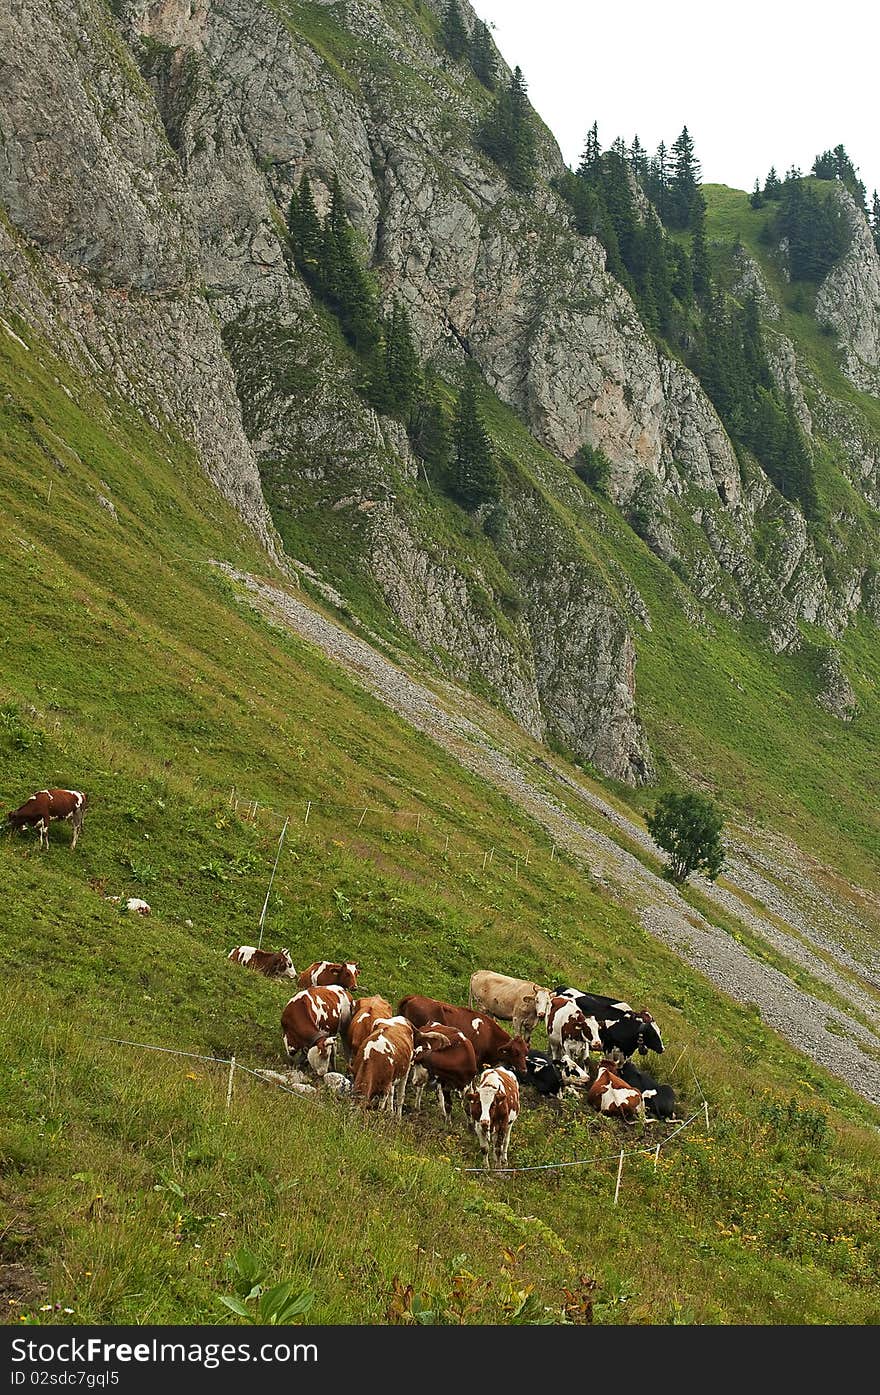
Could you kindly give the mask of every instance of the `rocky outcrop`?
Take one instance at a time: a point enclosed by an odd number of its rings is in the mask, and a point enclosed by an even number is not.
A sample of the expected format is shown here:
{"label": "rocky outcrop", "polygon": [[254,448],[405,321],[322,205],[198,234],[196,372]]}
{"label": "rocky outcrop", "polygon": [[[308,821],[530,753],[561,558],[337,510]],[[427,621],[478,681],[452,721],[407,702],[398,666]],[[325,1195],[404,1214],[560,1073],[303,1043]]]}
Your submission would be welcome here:
{"label": "rocky outcrop", "polygon": [[[548,468],[539,490],[526,470],[512,464],[501,507],[489,518],[467,519],[421,477],[401,424],[376,415],[358,393],[357,369],[332,323],[290,264],[284,226],[290,194],[307,169],[321,211],[335,178],[384,295],[407,303],[422,356],[454,378],[467,358],[478,361],[489,384],[560,461],[586,443],[602,448],[612,465],[607,494],[661,557],[701,603],[731,615],[758,617],[775,650],[795,646],[802,617],[839,632],[853,607],[874,604],[864,569],[853,568],[830,587],[799,511],[784,503],[757,466],[740,460],[694,374],[659,351],[594,239],[577,236],[549,181],[564,165],[547,129],[538,130],[539,181],[528,199],[519,198],[472,140],[488,95],[432,41],[428,11],[443,12],[441,0],[415,7],[372,0],[289,8],[266,0],[19,0],[14,29],[0,35],[8,102],[0,151],[0,191],[11,225],[0,229],[0,251],[12,305],[68,356],[160,426],[171,422],[196,445],[204,469],[270,549],[276,545],[260,483],[303,574],[332,604],[349,605],[389,635],[417,644],[444,671],[490,691],[535,738],[551,736],[610,775],[635,784],[651,776],[651,756],[637,714],[633,630],[651,620],[632,581],[600,565],[558,505],[568,486]],[[777,335],[770,361],[808,431],[812,417],[790,341]],[[852,343],[870,367],[871,330]],[[876,455],[864,491],[876,488]]]}
{"label": "rocky outcrop", "polygon": [[80,0],[72,7],[31,0],[0,17],[4,91],[3,128],[0,143],[0,196],[10,223],[0,226],[0,251],[10,305],[80,369],[130,400],[161,430],[167,417],[196,445],[205,471],[272,552],[277,539],[264,502],[253,448],[244,433],[233,376],[199,278],[197,234],[181,170],[170,149],[149,91],[116,32],[103,0]]}
{"label": "rocky outcrop", "polygon": [[819,688],[817,700],[824,709],[845,722],[851,722],[858,712],[858,706],[853,689],[842,667],[839,651],[830,645],[822,654],[817,672]]}
{"label": "rocky outcrop", "polygon": [[819,289],[816,302],[816,315],[820,322],[831,326],[838,336],[844,371],[856,387],[867,393],[880,394],[880,257],[865,218],[846,189],[841,185],[834,190],[844,211],[850,235],[849,249],[828,274]]}

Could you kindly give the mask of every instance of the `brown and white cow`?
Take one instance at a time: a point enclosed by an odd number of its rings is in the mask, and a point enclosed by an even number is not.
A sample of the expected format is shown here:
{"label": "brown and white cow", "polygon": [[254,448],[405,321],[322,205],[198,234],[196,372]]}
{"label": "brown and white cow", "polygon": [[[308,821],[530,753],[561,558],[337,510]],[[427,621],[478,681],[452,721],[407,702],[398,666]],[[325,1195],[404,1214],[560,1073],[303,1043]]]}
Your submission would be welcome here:
{"label": "brown and white cow", "polygon": [[366,1103],[383,1110],[389,1108],[401,1119],[406,1086],[412,1064],[414,1041],[414,1030],[411,1023],[404,1017],[396,1016],[378,1020],[353,1057],[354,1093]]}
{"label": "brown and white cow", "polygon": [[316,986],[338,986],[351,990],[356,989],[359,972],[359,966],[353,962],[340,963],[327,961],[316,961],[299,973],[297,982],[301,988]]}
{"label": "brown and white cow", "polygon": [[477,1065],[473,1044],[465,1034],[457,1029],[438,1022],[433,1022],[415,1030],[415,1048],[410,1079],[415,1088],[415,1108],[420,1108],[424,1087],[430,1081],[435,1082],[441,1113],[448,1119],[451,1109],[451,1096],[453,1091],[463,1093],[472,1083],[477,1073]]}
{"label": "brown and white cow", "polygon": [[547,1021],[547,1028],[550,1054],[556,1064],[567,1058],[575,1062],[584,1061],[592,1050],[601,1050],[602,1046],[598,1024],[595,1019],[586,1017],[572,1000],[566,997],[553,995]]}
{"label": "brown and white cow", "polygon": [[379,1019],[390,1019],[394,1013],[390,1003],[379,995],[374,995],[356,1000],[351,1018],[345,1032],[349,1054],[352,1058],[366,1039]]}
{"label": "brown and white cow", "polygon": [[83,823],[88,797],[80,791],[64,789],[44,789],[33,795],[17,809],[8,813],[6,818],[13,827],[20,828],[28,826],[36,827],[40,834],[40,847],[49,848],[49,824],[56,820],[70,821],[72,829],[71,850],[75,848]]}
{"label": "brown and white cow", "polygon": [[549,990],[534,982],[507,976],[487,970],[478,970],[473,973],[470,980],[469,1004],[485,1011],[497,1018],[511,1021],[514,1035],[521,1035],[530,1043],[532,1032],[538,1021],[546,1019],[550,1009],[551,994]]}
{"label": "brown and white cow", "polygon": [[520,1093],[517,1078],[512,1072],[502,1067],[486,1068],[466,1096],[471,1119],[481,1147],[485,1168],[490,1168],[490,1149],[495,1168],[507,1167],[509,1141],[512,1127],[520,1112]]}
{"label": "brown and white cow", "polygon": [[587,1102],[595,1109],[604,1114],[630,1120],[640,1117],[644,1121],[645,1115],[645,1107],[641,1091],[631,1086],[616,1073],[616,1062],[607,1058],[600,1061],[595,1079],[587,1093]]}
{"label": "brown and white cow", "polygon": [[322,1076],[333,1067],[337,1034],[347,1026],[353,1007],[353,999],[345,989],[337,986],[320,986],[299,991],[287,1003],[282,1014],[282,1039],[288,1058],[293,1062],[298,1055],[302,1054],[315,1074]]}
{"label": "brown and white cow", "polygon": [[268,977],[283,977],[295,979],[296,973],[289,950],[285,948],[276,952],[265,951],[253,946],[242,945],[234,948],[228,954],[228,959],[261,973]]}
{"label": "brown and white cow", "polygon": [[433,1022],[439,1022],[459,1029],[473,1044],[478,1068],[488,1065],[503,1065],[519,1072],[525,1072],[528,1045],[522,1036],[511,1036],[487,1014],[478,1010],[455,1006],[442,1001],[415,994],[406,996],[398,1005],[397,1012],[406,1017],[418,1028]]}

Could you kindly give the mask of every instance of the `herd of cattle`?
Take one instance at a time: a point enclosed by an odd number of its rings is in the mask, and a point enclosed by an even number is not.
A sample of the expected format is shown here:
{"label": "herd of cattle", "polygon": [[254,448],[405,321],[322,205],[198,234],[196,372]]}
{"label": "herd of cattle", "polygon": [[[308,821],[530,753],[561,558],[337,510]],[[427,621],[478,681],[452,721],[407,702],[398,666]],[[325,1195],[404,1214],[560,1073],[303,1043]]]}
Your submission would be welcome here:
{"label": "herd of cattle", "polygon": [[[520,1083],[531,1085],[542,1097],[585,1089],[588,1104],[603,1114],[632,1119],[672,1120],[675,1107],[674,1091],[632,1064],[633,1055],[664,1051],[659,1027],[647,1010],[636,1011],[626,1002],[561,986],[552,991],[535,983],[488,971],[477,971],[471,976],[468,1008],[416,994],[403,997],[394,1013],[389,1001],[377,995],[355,999],[359,971],[357,963],[315,962],[297,976],[288,949],[272,952],[240,945],[228,953],[231,960],[269,976],[296,980],[298,989],[283,1008],[281,1024],[284,1049],[291,1066],[301,1061],[328,1085],[401,1117],[407,1084],[412,1083],[419,1109],[425,1084],[433,1083],[444,1119],[449,1117],[453,1093],[458,1093],[479,1140],[485,1166],[506,1167],[511,1129],[520,1111]],[[37,792],[6,817],[13,828],[35,827],[47,849],[50,822],[63,819],[72,825],[71,848],[75,848],[87,805],[87,795],[75,790],[48,789]],[[530,1049],[531,1034],[539,1021],[546,1025],[549,1053]],[[350,1069],[346,1076],[333,1069],[340,1049]],[[513,1035],[500,1026],[495,1018],[512,1023]],[[129,907],[148,915],[146,902]]]}
{"label": "herd of cattle", "polygon": [[[601,1113],[627,1120],[672,1120],[675,1108],[674,1092],[632,1063],[635,1053],[664,1052],[660,1030],[650,1011],[635,1011],[628,1003],[561,985],[552,991],[535,983],[484,970],[472,974],[467,1008],[414,993],[402,998],[394,1012],[389,1001],[378,995],[355,998],[360,967],[354,962],[317,961],[297,975],[288,949],[272,952],[249,946],[236,946],[227,957],[267,976],[296,980],[298,990],[285,1004],[281,1017],[283,1047],[290,1066],[304,1065],[328,1086],[401,1117],[407,1084],[412,1085],[418,1110],[426,1084],[434,1085],[443,1118],[450,1118],[453,1094],[458,1094],[479,1141],[485,1166],[506,1167],[510,1134],[520,1111],[520,1084],[532,1086],[541,1097],[585,1090],[587,1103]],[[531,1049],[531,1034],[539,1021],[546,1025],[549,1052]],[[340,1052],[349,1068],[346,1075],[335,1069]],[[495,1019],[512,1022],[511,1035]]]}

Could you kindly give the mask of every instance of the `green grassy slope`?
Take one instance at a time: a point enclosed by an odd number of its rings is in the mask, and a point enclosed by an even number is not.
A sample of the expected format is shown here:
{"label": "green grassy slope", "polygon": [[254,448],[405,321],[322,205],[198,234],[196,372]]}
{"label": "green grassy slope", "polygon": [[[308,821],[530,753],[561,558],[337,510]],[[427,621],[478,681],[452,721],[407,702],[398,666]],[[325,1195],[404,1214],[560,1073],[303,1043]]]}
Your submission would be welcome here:
{"label": "green grassy slope", "polygon": [[[308,647],[268,629],[208,562],[213,556],[258,569],[267,566],[179,442],[152,431],[121,405],[104,403],[17,323],[26,351],[0,330],[4,452],[0,474],[0,765],[5,809],[49,782],[86,788],[92,803],[76,853],[56,826],[48,855],[27,835],[0,836],[4,975],[0,1260],[6,1320],[37,1319],[44,1301],[74,1309],[70,1321],[227,1321],[225,1258],[244,1242],[270,1265],[273,1277],[312,1286],[315,1321],[386,1321],[395,1279],[414,1286],[443,1321],[509,1320],[530,1291],[528,1315],[563,1320],[566,1293],[584,1273],[597,1280],[596,1319],[613,1322],[875,1322],[880,1164],[874,1110],[777,1039],[749,1007],[727,1000],[655,942],[565,858],[550,860],[544,836],[521,813],[380,707]],[[622,1207],[611,1207],[617,1149],[642,1137],[588,1116],[575,1104],[526,1110],[514,1133],[511,1161],[522,1164],[595,1157],[592,1167],[487,1180],[460,1171],[476,1163],[476,1145],[460,1124],[443,1133],[431,1103],[400,1126],[329,1103],[289,1099],[244,1076],[225,1115],[225,1068],[106,1043],[110,1036],[268,1066],[279,1064],[279,1017],[288,992],[226,962],[232,944],[253,941],[283,814],[293,818],[269,907],[267,942],[289,944],[298,967],[316,957],[357,956],[367,991],[425,991],[461,1001],[474,966],[593,984],[652,1003],[670,1045],[659,1065],[690,1112],[708,1097],[712,1132],[696,1126],[671,1143],[655,1171],[649,1154],[626,1163]],[[154,907],[148,920],[119,914],[107,895],[142,894]]]}

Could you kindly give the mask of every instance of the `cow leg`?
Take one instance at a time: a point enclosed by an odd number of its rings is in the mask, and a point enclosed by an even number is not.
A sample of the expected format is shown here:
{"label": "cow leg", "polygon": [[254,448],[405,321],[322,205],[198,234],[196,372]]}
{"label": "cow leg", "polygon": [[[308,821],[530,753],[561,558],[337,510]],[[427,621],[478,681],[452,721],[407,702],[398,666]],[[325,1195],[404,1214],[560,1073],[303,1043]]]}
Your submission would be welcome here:
{"label": "cow leg", "polygon": [[409,1067],[399,1078],[395,1083],[396,1099],[396,1112],[398,1119],[402,1119],[403,1106],[406,1087],[410,1072]]}
{"label": "cow leg", "polygon": [[40,849],[45,848],[48,852],[49,844],[49,836],[48,838],[49,823],[48,819],[41,819],[37,826],[39,830],[40,838]]}
{"label": "cow leg", "polygon": [[482,1125],[478,1125],[480,1146],[483,1153],[483,1162],[484,1168],[488,1170],[490,1167],[490,1135],[488,1129]]}
{"label": "cow leg", "polygon": [[74,811],[72,818],[72,828],[71,851],[75,849],[79,834],[82,827],[84,815],[84,810],[81,808]]}

